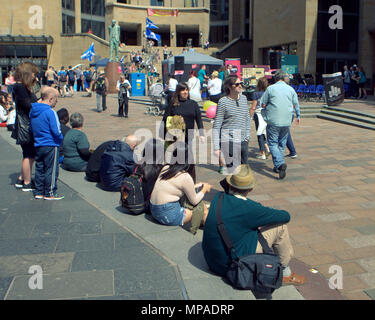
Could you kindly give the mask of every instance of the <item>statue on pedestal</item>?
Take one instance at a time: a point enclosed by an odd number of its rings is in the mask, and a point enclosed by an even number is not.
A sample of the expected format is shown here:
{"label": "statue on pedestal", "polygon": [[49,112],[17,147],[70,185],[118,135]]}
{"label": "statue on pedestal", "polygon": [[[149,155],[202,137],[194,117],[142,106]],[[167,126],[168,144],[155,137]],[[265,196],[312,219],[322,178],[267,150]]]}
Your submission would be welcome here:
{"label": "statue on pedestal", "polygon": [[[112,23],[110,27],[109,25],[109,33],[110,53],[110,61],[119,61],[119,55],[120,35],[120,26],[116,24],[116,20],[112,20]],[[113,59],[113,48],[115,51],[115,59]]]}

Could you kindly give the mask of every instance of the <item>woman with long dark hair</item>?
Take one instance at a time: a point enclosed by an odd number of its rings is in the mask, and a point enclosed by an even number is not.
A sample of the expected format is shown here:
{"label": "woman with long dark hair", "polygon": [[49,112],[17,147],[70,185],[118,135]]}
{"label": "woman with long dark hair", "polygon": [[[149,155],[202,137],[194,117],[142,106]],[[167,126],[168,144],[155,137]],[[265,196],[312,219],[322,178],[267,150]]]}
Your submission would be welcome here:
{"label": "woman with long dark hair", "polygon": [[250,113],[254,120],[256,128],[259,147],[261,154],[256,158],[266,160],[266,156],[270,153],[269,148],[266,142],[266,129],[267,125],[263,118],[261,114],[261,109],[260,100],[266,90],[268,86],[268,81],[265,77],[261,77],[258,81],[256,89],[253,96],[253,101]]}
{"label": "woman with long dark hair", "polygon": [[[192,217],[192,211],[188,209],[183,208],[180,203],[180,199],[185,195],[190,203],[194,206],[198,205],[206,193],[210,192],[211,186],[206,183],[199,183],[194,186],[194,181],[191,175],[194,169],[195,165],[189,162],[189,148],[185,143],[176,141],[172,159],[167,159],[167,163],[162,169],[153,189],[150,200],[150,210],[153,217],[161,224],[172,226],[181,226],[189,222]],[[208,210],[205,211],[202,223],[203,225],[208,213]],[[195,188],[201,188],[200,192],[196,192]]]}
{"label": "woman with long dark hair", "polygon": [[31,182],[32,170],[35,154],[34,140],[29,130],[30,124],[29,114],[31,109],[31,104],[37,102],[37,96],[31,91],[37,80],[36,76],[38,72],[38,67],[34,64],[30,62],[24,62],[16,67],[15,78],[16,82],[13,87],[13,91],[16,107],[16,117],[15,128],[11,136],[16,140],[17,144],[21,145],[23,156],[21,171],[16,182],[15,187],[24,191],[32,191],[33,189]]}
{"label": "woman with long dark hair", "polygon": [[200,132],[200,139],[203,144],[205,140],[204,129],[201,114],[200,108],[197,102],[190,99],[189,88],[187,84],[183,83],[179,83],[176,88],[176,91],[173,96],[171,102],[168,106],[164,114],[163,121],[165,125],[168,117],[169,116],[179,115],[182,116],[184,120],[186,125],[185,138],[185,142],[190,145],[193,138],[194,138],[194,134],[195,122]]}

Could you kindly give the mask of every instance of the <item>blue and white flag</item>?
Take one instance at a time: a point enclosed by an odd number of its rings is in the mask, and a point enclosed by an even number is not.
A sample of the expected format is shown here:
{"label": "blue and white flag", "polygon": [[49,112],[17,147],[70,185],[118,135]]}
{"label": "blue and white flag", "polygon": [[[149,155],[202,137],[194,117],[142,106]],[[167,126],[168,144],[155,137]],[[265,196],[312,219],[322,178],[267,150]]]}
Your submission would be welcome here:
{"label": "blue and white flag", "polygon": [[158,29],[160,28],[156,26],[150,19],[146,17],[146,28],[153,29]]}
{"label": "blue and white flag", "polygon": [[160,35],[156,34],[150,30],[148,29],[146,29],[146,37],[153,40],[160,41],[161,38]]}
{"label": "blue and white flag", "polygon": [[94,43],[92,43],[88,50],[87,50],[81,55],[81,59],[83,60],[88,59],[91,63],[92,59],[92,58],[95,54]]}

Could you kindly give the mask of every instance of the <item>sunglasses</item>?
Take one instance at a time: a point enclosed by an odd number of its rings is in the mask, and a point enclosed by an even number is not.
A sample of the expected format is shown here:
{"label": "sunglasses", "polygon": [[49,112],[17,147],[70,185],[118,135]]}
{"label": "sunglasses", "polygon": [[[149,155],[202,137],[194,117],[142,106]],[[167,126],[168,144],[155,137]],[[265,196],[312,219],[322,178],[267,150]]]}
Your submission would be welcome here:
{"label": "sunglasses", "polygon": [[234,86],[236,87],[244,85],[243,84],[243,82],[238,82],[240,83],[235,83]]}

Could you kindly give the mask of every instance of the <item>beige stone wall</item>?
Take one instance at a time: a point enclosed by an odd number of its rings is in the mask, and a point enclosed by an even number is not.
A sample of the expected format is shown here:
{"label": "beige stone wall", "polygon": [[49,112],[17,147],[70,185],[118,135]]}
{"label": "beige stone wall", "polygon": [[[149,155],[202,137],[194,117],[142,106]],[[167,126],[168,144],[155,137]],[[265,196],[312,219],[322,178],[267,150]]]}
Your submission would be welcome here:
{"label": "beige stone wall", "polygon": [[254,0],[254,32],[253,61],[256,65],[262,63],[262,48],[266,48],[296,42],[297,44],[297,54],[299,57],[299,70],[301,74],[307,71],[315,72],[316,42],[317,1],[318,0],[285,0],[281,1],[267,0]]}
{"label": "beige stone wall", "polygon": [[[61,58],[61,48],[60,35],[62,27],[62,22],[61,5],[56,6],[56,1],[46,0],[33,1],[31,0],[15,0],[6,2],[8,3],[0,9],[0,34],[25,35],[33,35],[37,36],[42,35],[48,35],[52,36],[54,40],[53,44],[47,47],[49,60],[51,64],[56,65],[60,64]],[[42,18],[39,25],[33,16],[35,16],[35,12],[29,13],[33,6],[38,5],[42,10],[41,14]]]}
{"label": "beige stone wall", "polygon": [[361,0],[360,5],[360,17],[361,15],[360,24],[359,51],[359,55],[358,64],[364,68],[367,77],[371,78],[373,73],[375,75],[375,40],[368,30],[375,30],[375,0]]}

